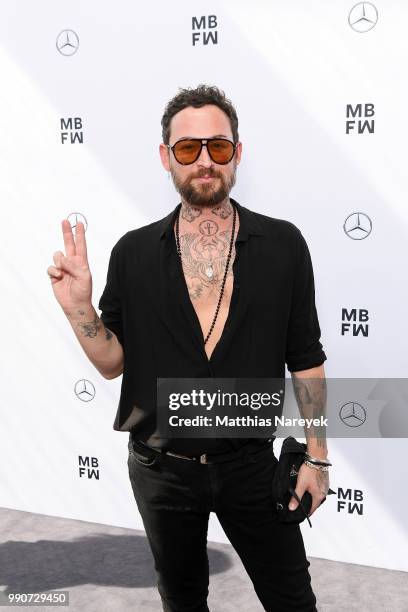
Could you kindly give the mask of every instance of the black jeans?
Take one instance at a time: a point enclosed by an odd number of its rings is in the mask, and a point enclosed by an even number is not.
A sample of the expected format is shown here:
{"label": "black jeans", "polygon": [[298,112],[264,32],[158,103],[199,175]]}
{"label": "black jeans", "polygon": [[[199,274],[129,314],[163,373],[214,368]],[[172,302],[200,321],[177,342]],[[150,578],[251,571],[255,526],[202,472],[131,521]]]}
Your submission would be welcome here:
{"label": "black jeans", "polygon": [[130,440],[128,463],[130,481],[152,553],[158,581],[157,586],[165,612],[208,612],[209,567],[207,553],[207,530],[210,511],[215,512],[226,535],[241,559],[260,601],[267,612],[316,612],[316,598],[312,589],[302,534],[298,524],[280,524],[276,519],[270,492],[270,485],[277,460],[273,451],[273,441],[254,448],[246,456],[221,463],[206,464],[162,454]]}

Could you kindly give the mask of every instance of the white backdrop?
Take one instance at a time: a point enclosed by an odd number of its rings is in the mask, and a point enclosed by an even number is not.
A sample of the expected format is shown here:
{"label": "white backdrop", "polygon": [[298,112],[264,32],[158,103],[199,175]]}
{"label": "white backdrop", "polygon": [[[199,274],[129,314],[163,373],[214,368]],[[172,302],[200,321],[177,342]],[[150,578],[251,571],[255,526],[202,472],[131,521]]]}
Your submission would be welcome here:
{"label": "white backdrop", "polygon": [[[407,373],[406,277],[408,224],[406,200],[407,86],[403,76],[408,57],[408,3],[394,0],[359,3],[337,0],[260,1],[166,2],[133,3],[129,0],[47,1],[2,1],[0,20],[0,104],[1,146],[0,183],[3,223],[1,243],[2,387],[1,399],[0,506],[43,514],[143,529],[127,475],[127,433],[112,431],[122,380],[105,381],[87,359],[54,297],[46,271],[56,250],[63,250],[61,219],[85,220],[95,308],[104,286],[110,250],[121,234],[165,216],[180,201],[160,162],[161,118],[166,102],[182,87],[213,83],[225,90],[238,111],[243,154],[232,196],[249,209],[295,222],[307,240],[314,264],[317,305],[328,377],[405,377]],[[330,440],[331,487],[336,491],[312,517],[313,529],[301,524],[308,555],[408,571],[406,439]],[[342,309],[368,309],[368,335],[341,334]],[[356,211],[371,232],[360,240],[344,232],[343,223]],[[211,515],[209,541],[227,541],[215,515]],[[367,108],[366,117],[347,117],[346,106]],[[80,472],[78,457],[94,458],[95,466]],[[281,440],[274,443],[278,455]]]}

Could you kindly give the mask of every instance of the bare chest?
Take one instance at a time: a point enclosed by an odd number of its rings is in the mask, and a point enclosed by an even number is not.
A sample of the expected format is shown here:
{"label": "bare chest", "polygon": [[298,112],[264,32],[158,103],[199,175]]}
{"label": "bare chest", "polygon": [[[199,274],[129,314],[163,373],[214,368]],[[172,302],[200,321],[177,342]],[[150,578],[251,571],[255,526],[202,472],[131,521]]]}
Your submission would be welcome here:
{"label": "bare chest", "polygon": [[[212,331],[205,345],[206,354],[209,360],[215,347],[222,335],[225,324],[227,320],[230,308],[234,282],[233,273],[233,264],[235,260],[235,240],[232,246],[230,258],[228,260],[231,238],[231,231],[220,232],[215,236],[204,236],[200,233],[196,234],[190,232],[180,236],[180,246],[182,254],[182,265],[184,277],[190,299],[200,324],[204,339],[206,339],[211,327]],[[216,313],[228,261],[228,266],[222,297],[215,322],[212,327],[212,323]],[[235,238],[239,230],[237,222],[235,230]]]}

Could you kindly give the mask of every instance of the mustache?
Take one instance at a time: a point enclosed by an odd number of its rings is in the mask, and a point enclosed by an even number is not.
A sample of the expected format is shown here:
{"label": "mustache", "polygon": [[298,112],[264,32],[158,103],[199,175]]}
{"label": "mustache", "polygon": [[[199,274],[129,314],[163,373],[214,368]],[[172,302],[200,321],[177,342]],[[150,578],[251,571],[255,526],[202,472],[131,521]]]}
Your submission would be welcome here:
{"label": "mustache", "polygon": [[190,179],[196,178],[200,178],[205,176],[214,177],[219,177],[219,175],[218,173],[211,170],[207,170],[209,171],[202,171],[190,177]]}

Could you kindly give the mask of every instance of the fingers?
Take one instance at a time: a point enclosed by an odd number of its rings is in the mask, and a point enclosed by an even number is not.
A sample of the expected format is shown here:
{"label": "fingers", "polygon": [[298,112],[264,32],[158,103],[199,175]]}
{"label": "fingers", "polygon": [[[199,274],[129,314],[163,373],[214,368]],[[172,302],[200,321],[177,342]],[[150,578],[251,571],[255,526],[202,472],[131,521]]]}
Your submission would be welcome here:
{"label": "fingers", "polygon": [[[310,517],[319,506],[322,500],[322,496],[321,492],[304,488],[296,488],[295,491],[301,501],[307,489],[312,497],[312,503],[311,508],[308,515]],[[297,508],[299,504],[295,497],[293,495],[289,504],[289,510],[293,511]]]}
{"label": "fingers", "polygon": [[[294,496],[293,495],[289,503],[289,510],[295,510],[299,504],[298,503],[298,502]],[[295,492],[298,496],[301,500],[305,490],[306,489],[298,484],[296,488],[295,487]]]}
{"label": "fingers", "polygon": [[54,266],[49,266],[47,269],[47,273],[49,276],[52,282],[54,283],[61,279],[63,275],[63,272],[58,268]]}
{"label": "fingers", "polygon": [[322,502],[325,498],[320,492],[312,494],[312,504],[309,516],[311,516],[314,512],[321,504]]}
{"label": "fingers", "polygon": [[55,268],[65,271],[73,277],[76,278],[78,274],[78,265],[73,262],[69,257],[64,255],[60,250],[54,253],[53,257]]}
{"label": "fingers", "polygon": [[66,218],[62,222],[62,227],[64,244],[67,257],[68,256],[76,254],[76,250],[75,243],[70,222]]}
{"label": "fingers", "polygon": [[[313,513],[319,507],[325,497],[322,487],[322,483],[324,486],[324,490],[328,490],[329,486],[328,473],[318,471],[303,464],[300,469],[295,489],[295,492],[301,501],[305,492],[308,491],[312,497],[312,504],[309,514],[309,518]],[[288,506],[291,511],[295,510],[299,504],[295,497],[292,495]]]}
{"label": "fingers", "polygon": [[85,230],[83,222],[78,221],[76,225],[76,233],[75,237],[76,245],[76,254],[81,256],[87,263],[87,251],[85,235]]}
{"label": "fingers", "polygon": [[313,488],[305,489],[308,491],[312,498],[312,502],[310,512],[309,511],[309,516],[311,516],[320,505],[325,498],[325,497],[321,490]]}
{"label": "fingers", "polygon": [[61,252],[63,251],[58,251],[54,253],[53,258],[54,263],[56,268],[62,268],[62,266],[61,261],[64,256],[65,255]]}

